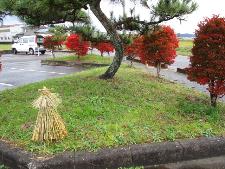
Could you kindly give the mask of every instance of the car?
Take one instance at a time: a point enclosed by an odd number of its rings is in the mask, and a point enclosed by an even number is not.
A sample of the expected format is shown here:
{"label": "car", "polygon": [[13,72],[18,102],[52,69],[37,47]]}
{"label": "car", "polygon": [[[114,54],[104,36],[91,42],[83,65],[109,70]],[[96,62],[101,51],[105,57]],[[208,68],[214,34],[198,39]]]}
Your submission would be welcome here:
{"label": "car", "polygon": [[24,36],[22,37],[16,42],[12,45],[12,50],[13,54],[16,54],[20,52],[26,52],[24,53],[29,54],[33,55],[37,53],[45,54],[46,50],[43,45],[44,39],[44,37],[40,35],[34,35],[30,36]]}

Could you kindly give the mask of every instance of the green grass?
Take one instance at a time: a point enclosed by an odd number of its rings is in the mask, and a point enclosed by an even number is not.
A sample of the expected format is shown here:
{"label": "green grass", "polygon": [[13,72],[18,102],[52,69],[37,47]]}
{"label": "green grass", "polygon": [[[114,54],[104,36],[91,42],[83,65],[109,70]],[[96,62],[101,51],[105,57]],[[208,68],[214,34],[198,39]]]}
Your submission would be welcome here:
{"label": "green grass", "polygon": [[193,41],[191,40],[180,40],[179,44],[179,48],[177,49],[177,53],[178,55],[189,56],[191,55],[191,50],[193,46]]}
{"label": "green grass", "polygon": [[10,169],[4,165],[0,164],[0,169]]}
{"label": "green grass", "polygon": [[11,44],[0,44],[0,51],[7,50],[11,50]]}
{"label": "green grass", "polygon": [[[145,73],[140,70],[123,66],[113,80],[99,80],[98,76],[104,72],[106,68],[93,69],[76,74],[60,78],[54,79],[32,84],[15,89],[4,91],[0,93],[0,119],[1,123],[0,128],[0,138],[11,142],[32,152],[44,154],[50,154],[70,150],[83,151],[81,150],[95,151],[101,148],[124,146],[132,144],[136,144],[168,141],[173,141],[176,139],[193,138],[197,138],[201,136],[222,136],[225,132],[224,114],[225,108],[222,104],[216,109],[209,106],[209,98],[193,90],[155,77]],[[54,144],[46,144],[36,143],[31,141],[33,127],[37,116],[37,110],[33,109],[31,105],[32,101],[38,97],[38,90],[44,86],[50,88],[54,92],[58,92],[64,103],[57,109],[65,121],[69,133],[68,137],[61,141]]]}
{"label": "green grass", "polygon": [[82,57],[80,57],[80,61],[77,56],[71,55],[73,56],[58,57],[54,59],[55,58],[49,59],[52,60],[67,61],[75,61],[84,62],[93,63],[106,64],[110,64],[112,62],[112,58],[108,57],[103,57],[98,55],[90,54]]}

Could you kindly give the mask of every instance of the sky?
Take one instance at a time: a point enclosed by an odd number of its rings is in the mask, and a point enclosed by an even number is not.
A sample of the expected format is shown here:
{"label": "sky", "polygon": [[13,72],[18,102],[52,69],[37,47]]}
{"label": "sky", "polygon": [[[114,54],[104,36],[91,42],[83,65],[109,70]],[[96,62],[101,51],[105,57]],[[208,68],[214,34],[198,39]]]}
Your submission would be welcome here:
{"label": "sky", "polygon": [[[197,10],[191,14],[186,16],[185,17],[186,21],[182,21],[182,23],[180,23],[180,21],[175,19],[171,21],[165,23],[163,24],[169,25],[174,29],[175,29],[176,33],[194,33],[197,28],[198,23],[204,19],[206,17],[212,17],[213,15],[214,14],[222,16],[220,17],[225,17],[225,0],[195,0],[195,2],[197,2],[199,6]],[[110,16],[110,11],[114,11],[114,15],[117,16],[121,14],[122,14],[122,7],[119,5],[114,5],[105,0],[102,0],[101,5],[101,7],[104,12],[108,16]],[[140,14],[141,19],[148,19],[150,16],[148,10],[147,10],[142,7],[138,5],[136,5],[136,14]],[[8,25],[9,24],[16,24],[21,22],[15,17],[6,17],[4,21],[4,24]],[[90,17],[91,15],[92,22],[96,27],[102,31],[104,31],[104,29],[101,24],[90,11]],[[131,3],[127,0],[126,0],[127,10],[128,11],[129,11],[128,7],[133,7],[133,3]],[[152,0],[148,1],[153,3],[157,0]]]}

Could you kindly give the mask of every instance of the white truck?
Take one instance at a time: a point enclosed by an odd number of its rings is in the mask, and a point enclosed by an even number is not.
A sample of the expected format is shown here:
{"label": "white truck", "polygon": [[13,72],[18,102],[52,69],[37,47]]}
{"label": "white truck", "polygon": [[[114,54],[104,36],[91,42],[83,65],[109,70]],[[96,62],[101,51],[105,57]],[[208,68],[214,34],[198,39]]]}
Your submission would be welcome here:
{"label": "white truck", "polygon": [[46,50],[43,45],[44,39],[44,37],[40,35],[34,35],[30,36],[24,36],[22,37],[16,42],[12,45],[12,50],[13,54],[16,54],[20,52],[26,52],[24,53],[29,54],[33,55],[37,53],[45,54]]}

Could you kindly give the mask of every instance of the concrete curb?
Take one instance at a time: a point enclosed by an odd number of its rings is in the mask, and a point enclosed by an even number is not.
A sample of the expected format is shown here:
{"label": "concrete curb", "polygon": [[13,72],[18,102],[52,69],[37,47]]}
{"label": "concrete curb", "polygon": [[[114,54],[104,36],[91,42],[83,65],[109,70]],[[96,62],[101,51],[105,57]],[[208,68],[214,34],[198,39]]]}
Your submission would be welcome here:
{"label": "concrete curb", "polygon": [[13,169],[27,169],[29,164],[32,163],[33,159],[33,155],[30,153],[26,152],[19,148],[13,147],[10,145],[4,142],[0,141],[0,153],[1,157],[0,158],[0,165],[1,163],[12,168]]}
{"label": "concrete curb", "polygon": [[0,153],[1,155],[0,162],[14,169],[54,169],[73,169],[75,165],[75,169],[116,169],[120,167],[141,166],[148,166],[173,163],[184,161],[194,160],[213,157],[225,155],[225,138],[204,138],[189,140],[184,140],[172,142],[156,143],[152,144],[134,145],[129,146],[124,148],[106,149],[101,150],[97,152],[67,152],[57,155],[53,157],[45,158],[40,159],[29,153],[17,148],[13,148],[6,143],[0,142]]}
{"label": "concrete curb", "polygon": [[67,61],[51,60],[41,60],[41,64],[43,65],[58,66],[67,66],[71,67],[76,66],[93,67],[98,67],[109,66],[109,64],[103,64],[93,63],[83,62]]}
{"label": "concrete curb", "polygon": [[178,73],[187,74],[187,68],[177,68],[177,71]]}
{"label": "concrete curb", "polygon": [[225,169],[225,156],[221,156],[217,157],[207,158],[194,160],[186,161],[182,161],[182,162],[166,164],[162,165],[146,166],[145,169]]}
{"label": "concrete curb", "polygon": [[0,52],[2,55],[5,54],[11,54],[13,52],[10,50],[2,50],[4,51],[0,51]]}
{"label": "concrete curb", "polygon": [[[141,63],[141,60],[138,58],[132,58],[128,56],[128,57],[125,58],[129,61],[132,61],[137,63]],[[168,65],[166,64],[162,64],[161,67],[163,69],[167,69],[168,67]]]}

